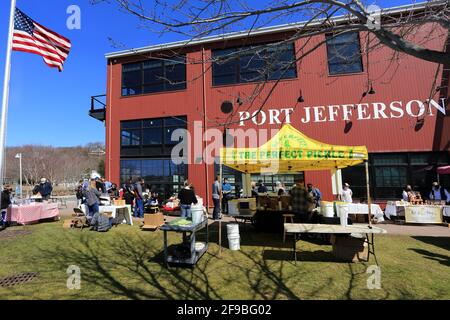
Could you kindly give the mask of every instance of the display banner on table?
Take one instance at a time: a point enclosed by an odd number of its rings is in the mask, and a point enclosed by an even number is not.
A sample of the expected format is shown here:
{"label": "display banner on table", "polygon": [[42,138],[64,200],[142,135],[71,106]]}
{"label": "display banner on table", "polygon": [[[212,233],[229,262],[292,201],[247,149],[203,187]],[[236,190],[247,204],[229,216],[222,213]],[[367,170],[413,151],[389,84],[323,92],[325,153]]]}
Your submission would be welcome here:
{"label": "display banner on table", "polygon": [[432,224],[437,223],[442,223],[442,207],[434,206],[407,206],[405,209],[405,223],[428,223]]}

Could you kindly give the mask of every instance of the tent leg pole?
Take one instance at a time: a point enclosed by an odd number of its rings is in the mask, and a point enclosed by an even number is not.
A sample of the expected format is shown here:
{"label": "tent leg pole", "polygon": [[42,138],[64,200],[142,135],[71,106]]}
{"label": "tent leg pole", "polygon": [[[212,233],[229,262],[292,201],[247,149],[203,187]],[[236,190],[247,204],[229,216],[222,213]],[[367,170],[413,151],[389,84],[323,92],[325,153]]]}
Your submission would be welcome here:
{"label": "tent leg pole", "polygon": [[222,214],[222,196],[223,198],[222,191],[222,181],[223,181],[222,177],[223,171],[222,164],[220,161],[219,168],[219,181],[220,191],[219,196],[220,194],[219,213],[219,256],[221,256],[222,250],[222,222],[221,218]]}
{"label": "tent leg pole", "polygon": [[371,226],[372,215],[371,212],[371,206],[372,202],[371,201],[370,190],[369,171],[368,161],[365,161],[366,180],[367,195],[368,211],[368,216],[369,226]]}
{"label": "tent leg pole", "polygon": [[339,187],[338,173],[338,169],[336,167],[335,171],[334,175],[335,175],[336,193],[336,200],[338,201],[340,200]]}

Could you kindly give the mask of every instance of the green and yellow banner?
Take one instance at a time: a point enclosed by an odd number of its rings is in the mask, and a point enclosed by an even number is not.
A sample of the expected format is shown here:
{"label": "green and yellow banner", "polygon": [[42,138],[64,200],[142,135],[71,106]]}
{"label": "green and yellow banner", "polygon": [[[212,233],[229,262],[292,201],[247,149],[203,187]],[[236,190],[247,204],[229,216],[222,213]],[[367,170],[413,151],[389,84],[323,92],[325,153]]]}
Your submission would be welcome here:
{"label": "green and yellow banner", "polygon": [[312,139],[302,133],[287,123],[273,138],[258,148],[221,148],[221,163],[239,171],[251,173],[258,173],[265,168],[272,167],[278,168],[278,173],[311,170],[319,170],[328,169],[332,170],[339,169],[359,164],[368,159],[368,154],[366,146],[343,146],[326,144]]}

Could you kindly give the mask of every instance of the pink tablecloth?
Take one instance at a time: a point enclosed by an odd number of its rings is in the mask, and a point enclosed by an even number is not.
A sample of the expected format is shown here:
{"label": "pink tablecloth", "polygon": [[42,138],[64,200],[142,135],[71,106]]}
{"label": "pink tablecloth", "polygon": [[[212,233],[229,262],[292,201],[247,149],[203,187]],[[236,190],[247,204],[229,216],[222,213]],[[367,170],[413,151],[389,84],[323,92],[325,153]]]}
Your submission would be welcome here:
{"label": "pink tablecloth", "polygon": [[15,222],[19,224],[28,224],[32,223],[37,222],[42,219],[54,218],[59,216],[59,211],[57,203],[36,203],[28,205],[22,205],[18,206],[14,205],[8,209],[7,217],[7,221],[11,222]]}

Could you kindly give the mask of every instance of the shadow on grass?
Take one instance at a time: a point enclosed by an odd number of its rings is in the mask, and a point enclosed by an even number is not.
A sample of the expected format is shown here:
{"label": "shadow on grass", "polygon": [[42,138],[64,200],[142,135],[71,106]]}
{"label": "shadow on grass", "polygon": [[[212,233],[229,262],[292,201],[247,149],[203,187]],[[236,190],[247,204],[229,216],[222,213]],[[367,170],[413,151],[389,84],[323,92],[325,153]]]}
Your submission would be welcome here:
{"label": "shadow on grass", "polygon": [[450,251],[450,237],[439,237],[421,236],[413,236],[412,238],[425,243],[439,247],[446,250]]}
{"label": "shadow on grass", "polygon": [[[270,234],[254,233],[250,231],[241,234],[242,244],[251,246],[237,252],[224,250],[221,258],[217,256],[218,222],[210,226],[213,231],[210,236],[211,246],[193,269],[174,267],[164,268],[162,233],[146,233],[125,226],[113,229],[104,235],[96,232],[72,230],[62,233],[55,233],[51,245],[37,246],[39,259],[46,262],[45,268],[48,272],[61,274],[70,265],[77,265],[82,271],[82,291],[74,298],[101,298],[160,299],[170,300],[177,299],[200,300],[232,298],[241,300],[240,291],[246,298],[263,300],[313,298],[319,296],[328,289],[338,275],[332,274],[321,280],[320,285],[314,285],[314,290],[305,295],[304,289],[299,284],[299,279],[306,281],[310,276],[311,266],[302,265],[302,261],[316,261],[338,263],[330,252],[320,251],[311,252],[303,251],[298,253],[299,263],[295,266],[292,261],[292,250],[288,240],[284,245],[281,236]],[[352,279],[348,287],[347,298],[351,298],[351,293],[355,284]],[[226,226],[223,222],[222,239],[226,242]],[[360,276],[349,267],[350,277]]]}
{"label": "shadow on grass", "polygon": [[427,259],[436,261],[446,266],[450,267],[450,256],[439,254],[422,249],[414,249],[410,248],[409,250],[413,251],[423,256]]}
{"label": "shadow on grass", "polygon": [[[161,265],[162,261],[159,255],[161,251],[156,249],[161,245],[156,243],[155,239],[150,239],[141,234],[126,235],[122,232],[114,235],[114,239],[106,242],[102,239],[101,244],[97,243],[94,234],[84,233],[77,239],[65,239],[72,242],[70,246],[65,245],[57,246],[51,249],[41,249],[43,259],[47,259],[54,269],[65,270],[70,263],[76,265],[82,269],[82,281],[100,287],[115,296],[124,296],[130,299],[217,299],[221,298],[209,283],[207,272],[208,263],[212,256],[205,254],[203,264],[198,264],[196,268],[192,270],[173,268],[166,269]],[[155,256],[160,258],[157,264],[147,262]]]}

